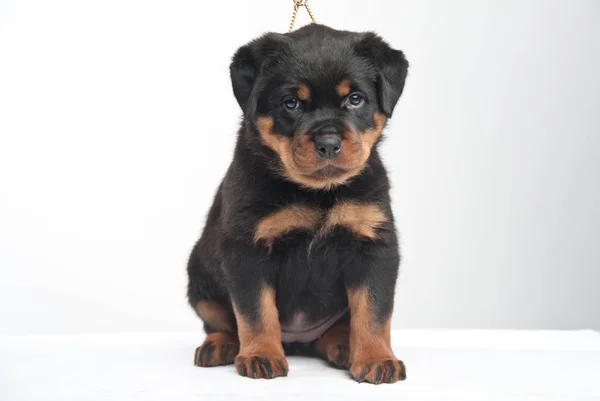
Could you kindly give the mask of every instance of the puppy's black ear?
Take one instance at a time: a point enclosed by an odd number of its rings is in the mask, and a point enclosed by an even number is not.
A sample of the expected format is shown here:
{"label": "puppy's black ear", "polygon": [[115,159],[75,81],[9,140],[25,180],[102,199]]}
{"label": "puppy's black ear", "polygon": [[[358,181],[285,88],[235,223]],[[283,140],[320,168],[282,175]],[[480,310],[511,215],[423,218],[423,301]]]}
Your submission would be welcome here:
{"label": "puppy's black ear", "polygon": [[244,113],[245,116],[249,117],[255,114],[258,94],[257,84],[261,73],[269,66],[273,64],[284,50],[286,37],[281,34],[275,33],[268,33],[239,48],[234,55],[230,67],[230,76],[234,95]]}
{"label": "puppy's black ear", "polygon": [[359,39],[355,47],[358,55],[367,58],[377,71],[377,89],[379,105],[383,113],[389,118],[392,114],[395,107],[404,89],[406,77],[408,72],[409,64],[402,51],[391,48],[383,39],[373,32],[365,32],[359,36]]}

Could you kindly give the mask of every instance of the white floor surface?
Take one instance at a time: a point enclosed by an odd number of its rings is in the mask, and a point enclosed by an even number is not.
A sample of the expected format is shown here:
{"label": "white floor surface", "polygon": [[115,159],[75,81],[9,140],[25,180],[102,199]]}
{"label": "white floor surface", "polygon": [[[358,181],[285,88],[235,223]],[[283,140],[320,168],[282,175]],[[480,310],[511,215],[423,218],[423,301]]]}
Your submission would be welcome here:
{"label": "white floor surface", "polygon": [[276,399],[281,400],[437,400],[441,401],[548,400],[559,401],[600,400],[600,333],[591,330],[563,331],[399,330],[393,332],[394,352],[406,363],[408,376],[405,382],[375,386],[353,382],[347,372],[333,369],[320,360],[297,357],[289,357],[289,377],[272,380],[256,380],[239,377],[233,367],[199,368],[192,365],[194,350],[202,341],[204,335],[191,333],[131,333],[104,335],[22,336],[0,337],[0,401],[55,400],[156,400],[175,401]]}

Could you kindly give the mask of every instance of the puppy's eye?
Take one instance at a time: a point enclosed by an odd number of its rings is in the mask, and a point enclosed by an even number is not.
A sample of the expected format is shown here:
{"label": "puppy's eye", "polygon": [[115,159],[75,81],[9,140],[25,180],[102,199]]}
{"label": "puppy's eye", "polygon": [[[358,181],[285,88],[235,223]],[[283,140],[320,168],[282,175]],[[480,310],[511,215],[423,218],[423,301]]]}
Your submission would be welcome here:
{"label": "puppy's eye", "polygon": [[295,110],[299,108],[300,106],[300,102],[298,99],[294,98],[289,98],[285,100],[284,99],[283,105],[289,110]]}
{"label": "puppy's eye", "polygon": [[348,107],[355,108],[360,107],[364,102],[364,98],[361,94],[357,93],[351,93],[347,98],[346,103]]}

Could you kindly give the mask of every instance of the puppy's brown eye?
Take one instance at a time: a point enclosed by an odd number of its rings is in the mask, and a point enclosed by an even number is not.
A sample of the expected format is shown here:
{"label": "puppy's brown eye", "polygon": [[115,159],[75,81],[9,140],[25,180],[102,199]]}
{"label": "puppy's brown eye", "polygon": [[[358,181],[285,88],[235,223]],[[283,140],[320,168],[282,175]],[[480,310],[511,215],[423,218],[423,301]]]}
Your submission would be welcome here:
{"label": "puppy's brown eye", "polygon": [[357,93],[353,93],[348,96],[347,101],[347,103],[346,101],[348,107],[355,107],[353,108],[360,107],[364,102],[364,98],[361,94]]}
{"label": "puppy's brown eye", "polygon": [[286,108],[290,110],[294,110],[299,108],[300,104],[299,100],[295,98],[291,98],[284,100],[284,102],[283,103]]}

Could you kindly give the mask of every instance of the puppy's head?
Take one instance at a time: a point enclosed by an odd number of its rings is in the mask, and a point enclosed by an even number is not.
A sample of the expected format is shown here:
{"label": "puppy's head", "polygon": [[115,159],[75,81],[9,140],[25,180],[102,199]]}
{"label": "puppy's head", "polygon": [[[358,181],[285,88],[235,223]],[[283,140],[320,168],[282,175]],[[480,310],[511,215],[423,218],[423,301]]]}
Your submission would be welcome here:
{"label": "puppy's head", "polygon": [[335,30],[321,25],[311,24],[294,32],[286,34],[269,33],[241,47],[234,55],[230,70],[234,94],[244,113],[245,119],[256,126],[256,140],[270,149],[274,164],[282,176],[305,187],[315,189],[329,189],[337,185],[342,185],[361,172],[367,163],[373,147],[378,143],[387,120],[391,116],[404,87],[408,67],[408,63],[401,51],[393,49],[377,35],[370,32],[360,33]]}

